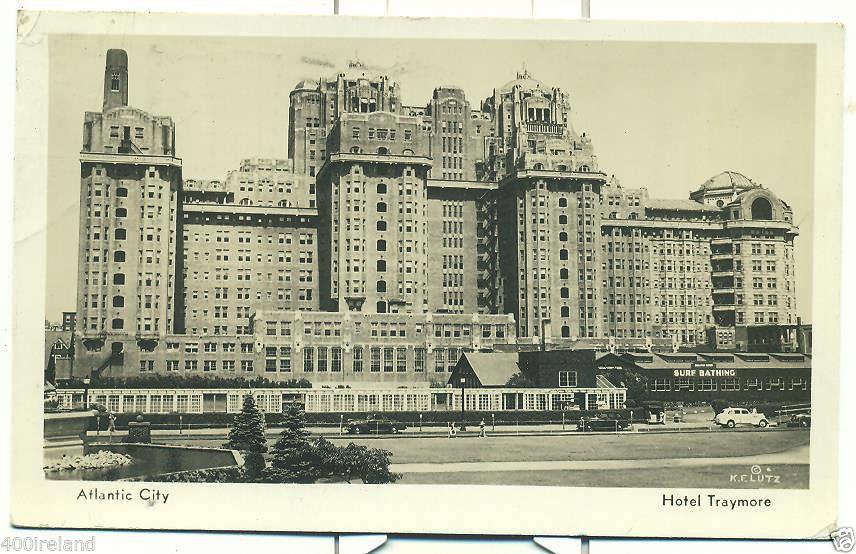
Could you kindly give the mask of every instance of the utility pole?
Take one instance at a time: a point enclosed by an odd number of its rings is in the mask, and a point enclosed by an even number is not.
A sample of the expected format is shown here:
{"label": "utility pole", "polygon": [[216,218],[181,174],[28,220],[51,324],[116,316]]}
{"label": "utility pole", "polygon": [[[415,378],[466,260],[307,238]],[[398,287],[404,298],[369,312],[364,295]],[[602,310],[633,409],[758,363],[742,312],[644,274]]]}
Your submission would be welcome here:
{"label": "utility pole", "polygon": [[463,421],[465,410],[465,390],[466,378],[462,376],[460,377],[461,391],[461,412],[462,424],[463,426]]}

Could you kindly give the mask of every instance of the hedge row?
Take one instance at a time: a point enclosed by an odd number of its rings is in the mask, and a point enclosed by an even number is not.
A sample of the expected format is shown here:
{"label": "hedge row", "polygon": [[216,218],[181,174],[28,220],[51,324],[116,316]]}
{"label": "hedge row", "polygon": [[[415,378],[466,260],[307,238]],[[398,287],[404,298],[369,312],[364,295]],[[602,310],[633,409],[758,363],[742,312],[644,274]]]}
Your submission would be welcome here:
{"label": "hedge row", "polygon": [[[567,423],[575,423],[582,417],[588,418],[604,414],[604,411],[549,411],[510,411],[506,412],[474,411],[466,411],[463,418],[459,411],[429,411],[421,412],[411,411],[389,412],[306,413],[307,424],[337,425],[342,421],[362,419],[375,415],[412,426],[420,424],[420,413],[423,425],[444,426],[453,421],[457,424],[476,425],[483,419],[489,426],[493,423],[541,423],[548,422],[561,423],[563,419]],[[159,429],[178,429],[180,415],[182,425],[186,427],[222,426],[231,425],[236,414],[218,413],[188,414],[167,413],[142,414],[145,421],[157,425]],[[634,421],[644,420],[644,410],[619,409],[607,411],[611,413],[617,413],[626,418],[630,417],[632,410]],[[115,424],[119,428],[125,428],[130,421],[135,421],[138,414],[134,413],[116,414]],[[265,418],[268,426],[275,427],[282,423],[283,413],[266,413]],[[106,429],[107,419],[102,415],[100,419],[100,427],[102,431]],[[88,430],[97,430],[98,421],[92,421]]]}
{"label": "hedge row", "polygon": [[[137,389],[141,388],[160,389],[221,389],[225,388],[242,390],[246,391],[253,388],[311,388],[311,382],[304,378],[298,379],[294,378],[279,381],[260,376],[249,379],[242,377],[231,377],[200,375],[192,375],[153,374],[153,375],[125,377],[104,377],[92,379],[89,385],[89,389]],[[56,384],[58,389],[85,388],[83,381],[78,378],[63,380],[58,380]]]}

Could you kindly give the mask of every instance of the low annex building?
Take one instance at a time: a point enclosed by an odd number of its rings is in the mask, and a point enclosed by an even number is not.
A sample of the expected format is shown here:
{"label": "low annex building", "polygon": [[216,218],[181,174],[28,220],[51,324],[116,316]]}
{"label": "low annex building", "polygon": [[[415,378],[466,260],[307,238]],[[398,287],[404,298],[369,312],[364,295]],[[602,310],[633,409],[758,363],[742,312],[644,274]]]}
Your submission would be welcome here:
{"label": "low annex building", "polygon": [[542,409],[561,410],[571,408],[588,409],[616,409],[624,407],[627,389],[617,387],[602,376],[597,374],[597,350],[575,350],[530,351],[514,353],[492,352],[467,352],[462,355],[448,380],[448,386],[452,388],[501,390],[503,409]]}
{"label": "low annex building", "polygon": [[811,356],[799,353],[710,352],[706,353],[643,353],[605,354],[597,359],[598,371],[606,371],[617,368],[625,368],[639,371],[647,378],[649,399],[667,401],[708,401],[716,399],[750,401],[782,401],[809,402],[811,397]]}

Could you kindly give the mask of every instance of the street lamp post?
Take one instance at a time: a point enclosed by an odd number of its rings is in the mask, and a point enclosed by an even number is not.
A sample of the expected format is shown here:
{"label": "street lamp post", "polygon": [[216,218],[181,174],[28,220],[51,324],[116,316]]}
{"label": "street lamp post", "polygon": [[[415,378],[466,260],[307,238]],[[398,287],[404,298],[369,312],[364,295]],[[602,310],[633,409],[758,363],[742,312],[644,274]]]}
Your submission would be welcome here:
{"label": "street lamp post", "polygon": [[88,398],[89,387],[91,382],[91,377],[84,377],[83,380],[84,388],[82,404],[84,409],[88,408],[89,405]]}

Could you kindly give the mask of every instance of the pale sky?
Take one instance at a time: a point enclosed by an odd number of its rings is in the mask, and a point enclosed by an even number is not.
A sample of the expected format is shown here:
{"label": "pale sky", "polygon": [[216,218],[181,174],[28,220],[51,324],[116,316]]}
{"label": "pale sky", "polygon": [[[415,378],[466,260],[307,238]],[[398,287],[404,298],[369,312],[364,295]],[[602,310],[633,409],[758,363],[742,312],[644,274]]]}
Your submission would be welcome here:
{"label": "pale sky", "polygon": [[51,36],[50,56],[47,319],[58,320],[63,310],[75,310],[79,196],[79,159],[84,111],[100,111],[106,49],[123,47],[129,54],[130,105],[154,114],[172,116],[176,125],[176,151],[183,160],[184,178],[221,178],[244,157],[287,157],[288,94],[299,80],[337,74],[355,56],[368,66],[381,68],[400,85],[404,104],[426,105],[435,86],[460,85],[474,107],[524,67],[547,86],[558,86],[570,95],[574,128],[591,136],[601,171],[617,176],[625,188],[648,187],[651,197],[684,198],[708,178],[725,170],[738,171],[772,190],[792,206],[800,230],[796,250],[799,313],[810,322],[815,81],[814,46],[772,45],[528,41],[416,40],[294,39],[75,36]]}

